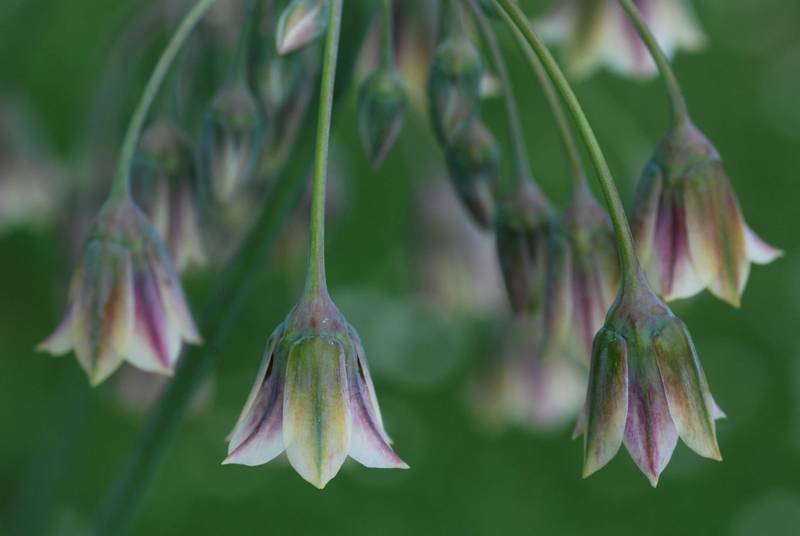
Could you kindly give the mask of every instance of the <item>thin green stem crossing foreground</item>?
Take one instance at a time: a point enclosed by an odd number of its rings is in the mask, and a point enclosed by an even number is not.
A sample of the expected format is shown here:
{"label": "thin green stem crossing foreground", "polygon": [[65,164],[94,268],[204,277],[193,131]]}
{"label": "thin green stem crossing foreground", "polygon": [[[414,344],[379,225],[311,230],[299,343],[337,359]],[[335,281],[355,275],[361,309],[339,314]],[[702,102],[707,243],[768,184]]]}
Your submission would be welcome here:
{"label": "thin green stem crossing foreground", "polygon": [[664,81],[671,104],[672,119],[675,126],[679,126],[689,119],[688,106],[677,78],[672,67],[669,59],[658,43],[654,35],[647,25],[638,9],[631,0],[618,0],[626,12],[651,54]]}
{"label": "thin green stem crossing foreground", "polygon": [[330,12],[330,18],[325,47],[321,87],[319,117],[315,155],[315,169],[313,182],[310,233],[310,248],[306,292],[311,293],[326,289],[325,260],[325,212],[328,162],[335,83],[341,26],[342,0],[333,0]]}
{"label": "thin green stem crossing foreground", "polygon": [[623,283],[637,286],[641,272],[630,227],[626,217],[624,207],[609,167],[596,136],[575,94],[565,76],[550,52],[533,30],[526,16],[514,0],[494,0],[504,18],[511,28],[518,30],[523,46],[530,47],[539,59],[564,100],[577,125],[580,135],[587,147],[594,167],[598,175],[603,193],[608,206],[617,239],[623,277]]}
{"label": "thin green stem crossing foreground", "polygon": [[132,164],[142,131],[149,112],[156,97],[178,54],[195,27],[216,0],[199,0],[186,16],[165,49],[148,82],[130,123],[124,139],[117,172],[112,185],[110,200],[118,200],[126,198],[130,195],[130,181]]}

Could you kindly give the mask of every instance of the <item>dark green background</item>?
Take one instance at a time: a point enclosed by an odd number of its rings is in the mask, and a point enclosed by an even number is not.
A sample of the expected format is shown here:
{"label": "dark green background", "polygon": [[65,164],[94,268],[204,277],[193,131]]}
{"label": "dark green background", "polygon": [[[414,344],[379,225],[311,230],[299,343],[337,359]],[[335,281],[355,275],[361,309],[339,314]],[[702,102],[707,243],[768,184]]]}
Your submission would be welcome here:
{"label": "dark green background", "polygon": [[[491,323],[463,316],[400,314],[414,288],[413,191],[420,183],[439,177],[441,166],[422,117],[414,120],[388,163],[378,173],[369,169],[352,130],[354,106],[342,111],[334,142],[349,185],[346,209],[332,230],[329,256],[331,291],[365,339],[388,429],[412,470],[403,473],[370,471],[349,463],[323,493],[312,488],[281,461],[256,469],[219,466],[226,450],[223,439],[236,418],[258,364],[263,343],[297,297],[301,278],[281,263],[268,267],[218,368],[210,405],[187,421],[148,494],[134,531],[138,534],[654,534],[788,535],[800,533],[800,349],[795,341],[800,313],[797,206],[800,195],[800,107],[800,4],[791,0],[704,0],[697,8],[711,45],[699,54],[681,55],[675,63],[697,122],[723,153],[749,222],[760,234],[789,253],[773,266],[755,269],[739,312],[705,295],[675,308],[691,329],[715,396],[730,417],[718,425],[724,464],[701,460],[680,444],[656,491],[651,488],[624,452],[591,480],[580,480],[581,443],[569,440],[569,429],[542,437],[517,429],[487,436],[465,403],[465,383],[480,370],[476,365],[495,355]],[[73,358],[53,359],[31,349],[54,326],[63,305],[63,282],[68,272],[56,232],[21,232],[0,236],[0,533],[77,534],[92,518],[140,429],[141,419],[118,406],[113,381],[91,392]],[[0,94],[22,100],[37,112],[53,150],[77,172],[90,107],[109,45],[136,1],[4,0],[0,5]],[[628,200],[635,176],[668,122],[660,85],[639,83],[602,74],[576,86]],[[537,177],[562,207],[567,195],[566,169],[548,111],[515,51],[511,54]],[[401,377],[378,365],[383,352],[399,353],[397,347],[382,349],[381,321],[408,335],[407,363],[394,364]],[[190,298],[199,308],[214,277],[212,273],[188,281]],[[489,102],[486,115],[498,131],[503,127],[500,102]]]}

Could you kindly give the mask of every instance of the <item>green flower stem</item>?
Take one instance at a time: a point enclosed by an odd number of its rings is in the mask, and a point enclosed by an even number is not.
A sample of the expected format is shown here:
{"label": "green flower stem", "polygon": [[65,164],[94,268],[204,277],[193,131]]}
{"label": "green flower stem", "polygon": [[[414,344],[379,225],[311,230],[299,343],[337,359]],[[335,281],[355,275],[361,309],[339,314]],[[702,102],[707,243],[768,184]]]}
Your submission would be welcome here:
{"label": "green flower stem", "polygon": [[392,67],[394,63],[394,21],[393,0],[383,0],[383,8],[382,12],[383,18],[383,57],[384,67]]}
{"label": "green flower stem", "polygon": [[240,34],[234,61],[234,67],[233,78],[240,83],[250,86],[250,75],[249,66],[252,55],[252,48],[254,40],[257,38],[259,25],[263,12],[263,0],[247,0],[244,24]]}
{"label": "green flower stem", "polygon": [[603,193],[609,210],[617,239],[624,284],[637,285],[641,276],[641,270],[636,254],[631,230],[626,217],[623,205],[607,162],[594,132],[572,88],[552,55],[533,30],[526,16],[514,0],[494,0],[509,26],[518,30],[522,45],[531,48],[539,59],[565,102],[577,125],[580,135],[587,147],[594,167],[598,175]]}
{"label": "green flower stem", "polygon": [[315,156],[315,169],[312,190],[312,201],[310,231],[310,248],[306,292],[311,293],[326,289],[325,260],[325,212],[328,162],[333,104],[341,27],[343,0],[332,0],[323,62],[319,115]]}
{"label": "green flower stem", "polygon": [[475,0],[466,0],[476,20],[493,59],[494,64],[502,83],[505,99],[507,116],[512,144],[512,150],[514,157],[515,174],[511,186],[516,185],[525,180],[533,180],[531,168],[524,139],[524,132],[520,118],[518,103],[513,88],[511,77],[491,25],[483,11],[477,4]]}
{"label": "green flower stem", "polygon": [[186,16],[168,44],[149,80],[128,128],[123,144],[119,164],[110,195],[110,200],[115,201],[127,198],[130,194],[130,183],[131,169],[137,146],[149,111],[177,55],[198,23],[216,0],[199,0]]}
{"label": "green flower stem", "polygon": [[680,126],[689,120],[688,107],[680,85],[672,67],[669,59],[663,51],[652,32],[647,25],[638,9],[631,0],[619,0],[622,7],[626,12],[651,54],[664,81],[671,104],[672,119],[675,126]]}

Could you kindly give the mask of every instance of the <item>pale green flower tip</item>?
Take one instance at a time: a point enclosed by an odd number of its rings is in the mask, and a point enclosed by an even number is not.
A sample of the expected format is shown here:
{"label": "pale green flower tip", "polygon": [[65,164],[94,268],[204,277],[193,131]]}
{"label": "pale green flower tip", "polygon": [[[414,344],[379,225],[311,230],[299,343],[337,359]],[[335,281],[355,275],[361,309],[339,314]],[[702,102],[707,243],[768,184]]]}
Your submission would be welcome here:
{"label": "pale green flower tip", "polygon": [[329,3],[327,0],[293,0],[283,11],[279,20],[276,41],[276,47],[280,55],[287,55],[304,47],[320,37],[327,27]]}

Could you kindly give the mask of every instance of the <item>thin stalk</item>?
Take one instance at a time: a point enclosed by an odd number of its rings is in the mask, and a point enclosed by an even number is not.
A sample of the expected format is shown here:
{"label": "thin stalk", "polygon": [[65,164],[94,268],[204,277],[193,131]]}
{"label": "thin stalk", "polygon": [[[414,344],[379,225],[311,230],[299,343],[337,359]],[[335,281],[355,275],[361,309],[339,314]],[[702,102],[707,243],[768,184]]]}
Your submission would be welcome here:
{"label": "thin stalk", "polygon": [[394,21],[393,0],[383,0],[383,8],[382,12],[383,18],[383,57],[384,67],[391,67],[394,63]]}
{"label": "thin stalk", "polygon": [[339,46],[343,0],[333,0],[331,8],[323,61],[320,101],[315,157],[315,169],[312,187],[312,200],[310,230],[310,248],[306,292],[311,293],[326,290],[325,259],[325,214],[328,161],[336,74]]}
{"label": "thin stalk", "polygon": [[130,197],[130,180],[132,163],[141,134],[149,111],[176,57],[197,24],[216,0],[198,0],[194,7],[190,10],[168,44],[150,78],[128,128],[123,144],[118,169],[111,188],[110,200],[116,201]]}
{"label": "thin stalk", "polygon": [[621,199],[609,167],[596,136],[572,88],[552,55],[533,30],[526,17],[514,0],[494,0],[509,26],[518,30],[521,45],[531,48],[542,63],[548,75],[566,104],[576,123],[581,137],[586,145],[594,167],[597,173],[613,224],[617,239],[624,284],[637,285],[641,272],[635,249],[632,235]]}
{"label": "thin stalk", "polygon": [[263,11],[263,0],[247,0],[244,23],[235,52],[233,78],[236,82],[245,84],[249,87],[251,82],[250,78],[249,63],[251,56],[253,42],[257,35],[258,27]]}
{"label": "thin stalk", "polygon": [[524,139],[524,132],[520,118],[519,108],[512,82],[507,66],[490,23],[481,8],[476,4],[475,0],[467,0],[468,5],[477,21],[491,55],[502,84],[505,98],[507,117],[512,144],[512,152],[514,156],[515,176],[511,186],[518,184],[523,181],[533,179],[531,168]]}
{"label": "thin stalk", "polygon": [[677,78],[672,67],[669,59],[660,46],[638,9],[631,0],[618,0],[625,11],[650,52],[656,64],[666,86],[666,90],[671,104],[671,110],[674,126],[680,126],[689,120],[688,106]]}

